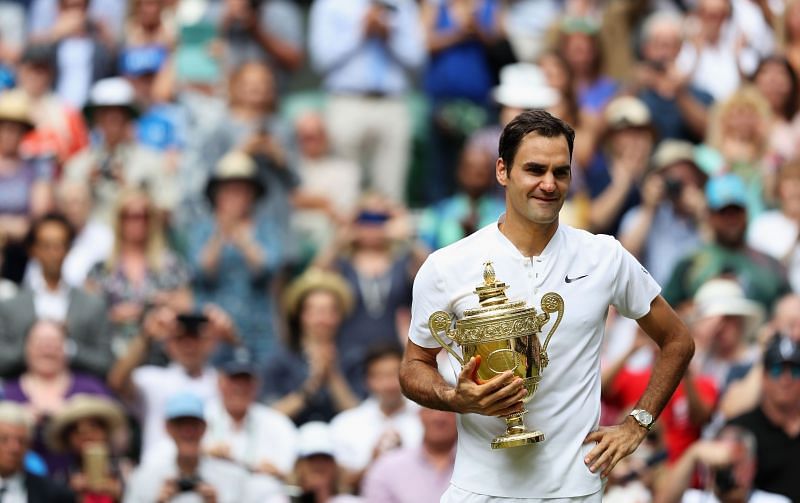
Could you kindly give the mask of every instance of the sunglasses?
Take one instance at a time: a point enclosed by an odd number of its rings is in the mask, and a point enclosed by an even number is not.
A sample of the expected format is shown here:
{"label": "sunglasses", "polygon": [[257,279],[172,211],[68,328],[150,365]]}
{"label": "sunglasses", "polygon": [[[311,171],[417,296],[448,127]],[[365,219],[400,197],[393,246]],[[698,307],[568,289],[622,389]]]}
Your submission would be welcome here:
{"label": "sunglasses", "polygon": [[784,371],[788,369],[791,373],[792,379],[800,379],[800,365],[779,363],[774,363],[769,366],[767,370],[771,378],[780,378]]}
{"label": "sunglasses", "polygon": [[364,224],[380,225],[388,221],[390,218],[389,214],[383,213],[366,211],[362,211],[357,217],[356,221],[359,223]]}

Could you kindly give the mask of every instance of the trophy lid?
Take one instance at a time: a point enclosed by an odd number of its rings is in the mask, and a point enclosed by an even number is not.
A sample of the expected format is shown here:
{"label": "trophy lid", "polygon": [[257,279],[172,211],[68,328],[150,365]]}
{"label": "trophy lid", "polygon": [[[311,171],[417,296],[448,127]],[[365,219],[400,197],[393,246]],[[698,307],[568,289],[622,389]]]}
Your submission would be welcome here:
{"label": "trophy lid", "polygon": [[511,301],[506,294],[508,287],[506,283],[497,281],[495,270],[491,261],[486,261],[484,265],[483,277],[484,281],[483,285],[477,287],[474,291],[479,297],[479,307],[465,310],[465,319],[479,317],[517,314],[522,311],[531,310],[535,313],[535,309],[526,307],[524,301]]}

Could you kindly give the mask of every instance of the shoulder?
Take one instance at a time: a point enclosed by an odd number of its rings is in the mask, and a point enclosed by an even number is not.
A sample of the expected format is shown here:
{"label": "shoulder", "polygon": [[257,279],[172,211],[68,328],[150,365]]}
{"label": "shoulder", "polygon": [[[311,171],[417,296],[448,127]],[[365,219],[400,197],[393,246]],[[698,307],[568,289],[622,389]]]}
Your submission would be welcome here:
{"label": "shoulder", "polygon": [[397,470],[406,471],[416,463],[420,453],[418,448],[400,448],[388,452],[379,457],[368,471],[374,474],[389,473],[398,473]]}
{"label": "shoulder", "polygon": [[273,433],[285,433],[288,431],[294,433],[296,432],[296,428],[293,422],[284,414],[268,406],[258,403],[251,405],[254,416],[261,426],[269,428]]}
{"label": "shoulder", "polygon": [[730,420],[727,425],[739,426],[752,431],[760,429],[760,427],[766,424],[766,418],[758,407],[755,409]]}
{"label": "shoulder", "polygon": [[785,496],[778,494],[759,490],[755,490],[751,496],[750,503],[790,503],[791,500]]}
{"label": "shoulder", "polygon": [[341,412],[334,417],[331,421],[331,428],[336,431],[340,431],[345,430],[362,421],[365,416],[369,415],[369,409],[370,403],[368,399],[356,407]]}
{"label": "shoulder", "polygon": [[49,503],[54,503],[71,502],[75,501],[75,495],[65,486],[46,477],[43,477],[29,473],[25,473],[25,485],[30,497],[30,493],[34,490],[44,496]]}

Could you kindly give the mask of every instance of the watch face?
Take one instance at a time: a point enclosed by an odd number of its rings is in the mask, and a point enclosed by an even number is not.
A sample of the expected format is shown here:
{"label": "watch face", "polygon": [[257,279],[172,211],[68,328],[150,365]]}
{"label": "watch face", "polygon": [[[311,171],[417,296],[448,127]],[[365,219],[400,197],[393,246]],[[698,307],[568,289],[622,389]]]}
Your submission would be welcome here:
{"label": "watch face", "polygon": [[638,412],[636,417],[639,421],[639,422],[649,426],[652,423],[653,419],[652,415],[648,412],[644,410],[642,410]]}

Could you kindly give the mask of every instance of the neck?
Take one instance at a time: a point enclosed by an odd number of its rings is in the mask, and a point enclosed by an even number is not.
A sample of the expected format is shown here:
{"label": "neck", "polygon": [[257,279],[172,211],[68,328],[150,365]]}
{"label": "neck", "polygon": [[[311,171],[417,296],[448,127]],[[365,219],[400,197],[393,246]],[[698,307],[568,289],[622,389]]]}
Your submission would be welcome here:
{"label": "neck", "polygon": [[246,417],[247,413],[247,409],[240,410],[228,410],[228,414],[236,427],[241,427]]}
{"label": "neck", "polygon": [[403,409],[404,403],[402,399],[398,400],[379,402],[379,406],[382,413],[386,416],[391,416]]}
{"label": "neck", "polygon": [[423,450],[425,455],[433,466],[439,470],[443,470],[452,463],[452,455],[454,443],[440,444],[428,442],[423,442]]}
{"label": "neck", "polygon": [[59,288],[61,281],[61,275],[44,275],[45,284],[48,290],[55,291]]}
{"label": "neck", "polygon": [[248,106],[244,104],[238,105],[231,105],[231,114],[238,119],[246,122],[249,121],[254,121],[260,119],[266,115],[266,111],[264,107],[256,106]]}
{"label": "neck", "polygon": [[133,258],[139,258],[144,256],[143,243],[138,242],[126,241],[122,241],[120,244],[120,254],[124,256],[128,259]]}
{"label": "neck", "polygon": [[31,380],[50,383],[62,380],[68,375],[66,370],[55,371],[57,372],[47,373],[27,373],[25,374],[29,380]]}
{"label": "neck", "polygon": [[201,376],[203,372],[204,367],[202,365],[195,367],[191,367],[183,365],[183,367],[185,371],[189,376],[193,378],[197,378]]}
{"label": "neck", "polygon": [[198,468],[199,462],[199,458],[194,456],[182,456],[179,454],[177,458],[177,463],[180,474],[190,476],[196,474]]}
{"label": "neck", "polygon": [[500,230],[515,246],[525,257],[531,257],[540,255],[552,238],[558,228],[558,220],[548,224],[535,224],[528,222],[523,222],[515,218],[511,218],[510,212],[506,217],[505,221],[500,224]]}

